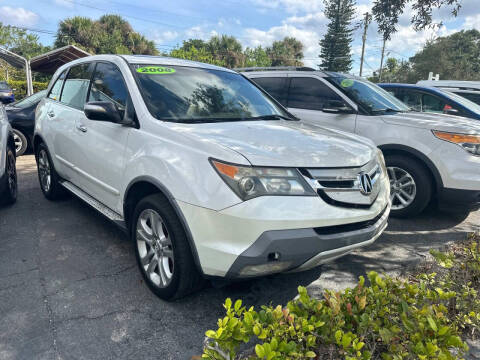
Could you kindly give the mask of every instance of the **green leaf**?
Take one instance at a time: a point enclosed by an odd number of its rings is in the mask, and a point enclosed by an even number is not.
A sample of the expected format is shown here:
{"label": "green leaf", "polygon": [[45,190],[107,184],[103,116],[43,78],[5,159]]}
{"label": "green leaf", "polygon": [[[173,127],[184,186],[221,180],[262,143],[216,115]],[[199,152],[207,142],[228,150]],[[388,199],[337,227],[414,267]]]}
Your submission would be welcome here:
{"label": "green leaf", "polygon": [[212,330],[207,330],[205,334],[207,337],[215,339],[216,337],[216,332]]}
{"label": "green leaf", "polygon": [[438,330],[437,326],[435,322],[431,316],[429,316],[428,315],[427,320],[431,328],[436,332],[438,331]]}
{"label": "green leaf", "polygon": [[305,356],[308,358],[315,358],[317,355],[312,351],[307,351],[309,352],[305,353]]}
{"label": "green leaf", "polygon": [[255,352],[257,356],[261,359],[263,359],[265,356],[265,351],[262,345],[258,344],[255,347]]}
{"label": "green leaf", "polygon": [[227,298],[225,302],[225,305],[224,306],[226,309],[227,310],[231,309],[232,304],[232,300],[229,298]]}
{"label": "green leaf", "polygon": [[235,302],[234,307],[234,308],[237,313],[240,309],[242,304],[242,301],[243,300],[239,299]]}

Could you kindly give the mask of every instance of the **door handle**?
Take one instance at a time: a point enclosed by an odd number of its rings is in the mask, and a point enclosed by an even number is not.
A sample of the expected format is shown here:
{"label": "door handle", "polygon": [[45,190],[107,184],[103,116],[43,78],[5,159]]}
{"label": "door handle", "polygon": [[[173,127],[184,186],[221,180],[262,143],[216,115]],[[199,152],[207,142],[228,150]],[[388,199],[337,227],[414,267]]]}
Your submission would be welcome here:
{"label": "door handle", "polygon": [[87,127],[85,125],[81,124],[77,125],[76,128],[80,131],[85,133],[86,131],[87,133]]}
{"label": "door handle", "polygon": [[54,118],[55,114],[53,110],[51,110],[47,112],[47,115],[52,118],[53,116]]}

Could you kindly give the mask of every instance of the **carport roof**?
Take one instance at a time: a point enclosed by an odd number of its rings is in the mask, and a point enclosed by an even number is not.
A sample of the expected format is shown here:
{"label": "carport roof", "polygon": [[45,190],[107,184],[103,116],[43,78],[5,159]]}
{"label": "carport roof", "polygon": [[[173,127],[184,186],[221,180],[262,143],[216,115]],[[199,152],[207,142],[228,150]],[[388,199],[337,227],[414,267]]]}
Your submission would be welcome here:
{"label": "carport roof", "polygon": [[0,58],[4,60],[12,66],[18,68],[24,68],[25,66],[25,59],[20,56],[0,47]]}
{"label": "carport roof", "polygon": [[52,74],[60,67],[65,64],[69,62],[83,57],[90,56],[91,54],[73,45],[67,45],[67,46],[53,50],[44,54],[39,55],[31,59],[30,62],[31,70],[43,73]]}

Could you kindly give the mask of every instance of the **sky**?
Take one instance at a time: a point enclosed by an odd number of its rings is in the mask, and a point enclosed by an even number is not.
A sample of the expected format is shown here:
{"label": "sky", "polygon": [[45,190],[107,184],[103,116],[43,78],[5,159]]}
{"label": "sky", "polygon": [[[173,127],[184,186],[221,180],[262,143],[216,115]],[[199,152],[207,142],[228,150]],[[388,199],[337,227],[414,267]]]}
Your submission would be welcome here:
{"label": "sky", "polygon": [[[323,0],[177,0],[173,1],[143,0],[130,1],[126,0],[0,0],[0,22],[34,30],[44,45],[53,45],[58,24],[63,19],[75,16],[85,16],[96,20],[105,13],[121,15],[130,22],[134,29],[155,42],[158,50],[167,51],[181,45],[183,40],[194,38],[208,39],[213,35],[225,34],[235,36],[244,47],[269,46],[273,41],[282,39],[286,36],[293,36],[304,44],[304,65],[315,67],[320,63],[318,56],[320,52],[319,41],[325,33],[328,22],[323,12],[324,7]],[[386,56],[406,60],[422,47],[427,40],[440,36],[444,36],[463,29],[480,29],[480,11],[479,0],[463,0],[459,15],[455,18],[451,13],[451,8],[443,8],[434,12],[434,21],[443,25],[436,29],[415,32],[410,24],[412,12],[408,6],[399,21],[398,31],[386,45]],[[372,75],[373,69],[379,69],[382,41],[374,21],[369,27],[367,36],[364,75]],[[354,61],[352,72],[358,74],[360,63],[362,30],[358,29],[354,34],[352,53]],[[370,11],[373,1],[357,0],[355,23],[360,20],[365,12]]]}

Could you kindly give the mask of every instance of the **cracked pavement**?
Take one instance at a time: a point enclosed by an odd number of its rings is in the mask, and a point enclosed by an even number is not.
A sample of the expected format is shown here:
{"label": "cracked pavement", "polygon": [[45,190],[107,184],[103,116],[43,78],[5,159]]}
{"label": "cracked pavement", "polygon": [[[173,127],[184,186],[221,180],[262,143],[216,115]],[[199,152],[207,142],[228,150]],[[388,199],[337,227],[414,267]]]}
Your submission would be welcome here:
{"label": "cracked pavement", "polygon": [[154,296],[144,284],[136,266],[133,248],[124,234],[111,223],[75,197],[58,202],[49,202],[43,196],[38,184],[35,162],[32,155],[18,158],[19,186],[19,198],[16,205],[0,209],[0,359],[182,359],[187,359],[200,354],[205,330],[215,327],[217,318],[223,316],[222,303],[226,297],[242,298],[247,305],[284,304],[295,296],[298,285],[307,286],[311,294],[320,296],[324,288],[343,288],[354,284],[358,276],[372,270],[395,275],[400,274],[426,257],[430,248],[440,248],[451,242],[464,239],[467,232],[480,229],[480,211],[467,216],[443,214],[431,210],[415,220],[401,220],[391,219],[389,227],[376,243],[364,250],[357,251],[330,264],[304,273],[286,274],[231,284],[218,288],[210,286],[200,292],[173,303],[164,302]]}

